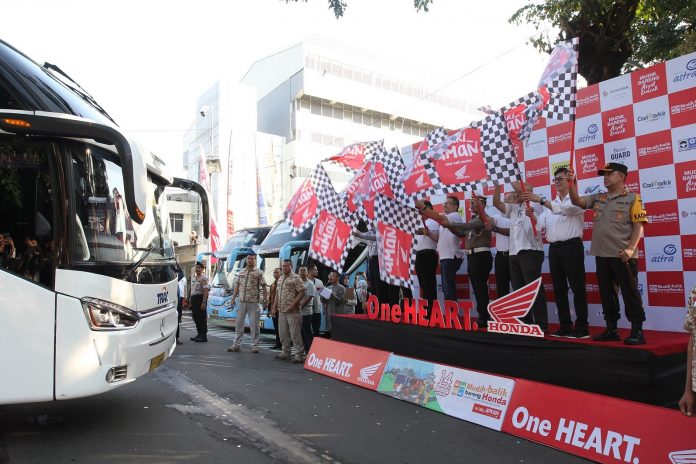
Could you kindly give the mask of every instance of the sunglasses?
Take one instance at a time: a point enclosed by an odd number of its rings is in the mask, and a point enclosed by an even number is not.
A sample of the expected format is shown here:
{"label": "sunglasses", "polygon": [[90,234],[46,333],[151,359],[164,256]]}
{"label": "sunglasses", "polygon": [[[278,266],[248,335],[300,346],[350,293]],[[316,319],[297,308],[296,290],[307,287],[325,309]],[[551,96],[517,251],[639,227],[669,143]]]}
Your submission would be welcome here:
{"label": "sunglasses", "polygon": [[555,179],[554,177],[554,182],[557,183],[559,183],[567,179],[564,177],[556,177]]}

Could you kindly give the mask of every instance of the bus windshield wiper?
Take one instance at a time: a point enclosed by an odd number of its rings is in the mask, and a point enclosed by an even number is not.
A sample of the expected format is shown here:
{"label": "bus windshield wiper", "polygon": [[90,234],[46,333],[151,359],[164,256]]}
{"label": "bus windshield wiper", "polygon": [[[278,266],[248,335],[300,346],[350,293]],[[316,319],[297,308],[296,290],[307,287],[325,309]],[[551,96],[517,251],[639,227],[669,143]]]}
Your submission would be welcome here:
{"label": "bus windshield wiper", "polygon": [[140,251],[144,252],[142,257],[137,261],[130,266],[125,270],[123,275],[128,276],[140,266],[149,255],[155,247],[151,246],[147,248],[133,248],[133,250]]}
{"label": "bus windshield wiper", "polygon": [[113,119],[82,86],[69,76],[61,69],[56,65],[46,62],[45,61],[43,68],[53,74],[54,71],[73,83],[73,85],[63,79],[59,80],[80,96],[98,111],[114,123],[115,125],[116,123]]}

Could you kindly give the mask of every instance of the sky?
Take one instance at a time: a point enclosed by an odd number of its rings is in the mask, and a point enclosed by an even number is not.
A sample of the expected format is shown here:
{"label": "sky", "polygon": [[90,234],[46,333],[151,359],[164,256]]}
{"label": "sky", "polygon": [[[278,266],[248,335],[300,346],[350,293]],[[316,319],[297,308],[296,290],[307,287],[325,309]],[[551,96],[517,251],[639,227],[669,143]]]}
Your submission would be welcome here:
{"label": "sky", "polygon": [[[525,42],[537,32],[527,25],[512,25],[506,20],[526,2],[519,0],[499,0],[489,3],[454,0],[435,0],[429,12],[415,12],[412,0],[350,0],[344,17],[336,19],[326,0],[313,0],[287,3],[283,0],[118,0],[3,0],[0,37],[39,63],[49,62],[57,65],[86,89],[111,115],[122,129],[132,134],[169,163],[175,174],[180,174],[183,134],[195,119],[197,97],[221,77],[238,81],[255,61],[298,44],[307,36],[318,35],[424,69],[434,76],[430,84],[448,94],[499,107],[534,89],[547,59]],[[404,74],[403,81],[415,80]]]}

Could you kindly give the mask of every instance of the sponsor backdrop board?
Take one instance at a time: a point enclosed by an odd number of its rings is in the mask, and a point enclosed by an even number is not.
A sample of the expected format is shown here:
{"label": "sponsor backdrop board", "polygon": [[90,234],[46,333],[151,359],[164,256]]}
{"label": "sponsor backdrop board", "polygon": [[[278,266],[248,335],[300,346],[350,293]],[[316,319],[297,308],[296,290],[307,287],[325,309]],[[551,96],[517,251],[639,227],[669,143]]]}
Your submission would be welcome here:
{"label": "sponsor backdrop board", "polygon": [[515,382],[511,379],[394,355],[391,355],[378,388],[381,393],[496,430],[501,429],[514,388]]}
{"label": "sponsor backdrop board", "polygon": [[621,463],[643,464],[691,463],[696,462],[696,419],[684,416],[679,411],[642,404],[525,380],[516,379],[514,395],[501,431],[546,445],[596,462],[616,464]]}
{"label": "sponsor backdrop board", "polygon": [[319,337],[315,337],[305,363],[305,369],[366,388],[376,390],[390,355],[389,352],[333,341]]}
{"label": "sponsor backdrop board", "polygon": [[[575,129],[575,167],[580,195],[586,195],[604,191],[602,178],[596,172],[607,162],[623,163],[628,167],[627,188],[641,194],[650,220],[644,229],[645,238],[639,245],[639,288],[647,313],[646,329],[668,331],[682,331],[688,291],[696,284],[696,52],[581,89],[577,96],[577,117]],[[552,181],[554,170],[569,163],[572,123],[540,119],[526,144],[516,145],[520,168],[537,193],[552,199],[555,193]],[[595,272],[595,258],[589,254],[593,223],[588,210],[583,223],[590,324],[597,327],[604,324]],[[542,278],[549,306],[549,321],[558,322],[548,265],[548,245]],[[469,299],[466,259],[460,268],[457,283],[458,298]],[[438,196],[431,199],[437,210],[446,197]],[[489,203],[486,212],[491,216],[500,215]],[[401,150],[407,154],[414,152],[419,143]],[[468,218],[470,213],[463,202],[460,210]],[[492,188],[488,187],[479,192],[491,196]],[[618,323],[623,327],[629,327],[624,317]]]}

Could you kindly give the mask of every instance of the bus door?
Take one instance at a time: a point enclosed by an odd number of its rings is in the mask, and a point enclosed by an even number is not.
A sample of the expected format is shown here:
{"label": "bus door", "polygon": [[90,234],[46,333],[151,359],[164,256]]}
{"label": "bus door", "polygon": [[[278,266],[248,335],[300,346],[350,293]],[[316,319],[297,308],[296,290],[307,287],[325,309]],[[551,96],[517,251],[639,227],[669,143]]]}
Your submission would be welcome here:
{"label": "bus door", "polygon": [[0,382],[0,403],[11,403],[52,400],[54,384],[54,332],[56,312],[56,295],[54,291],[54,276],[58,250],[65,244],[56,241],[62,225],[54,218],[59,218],[56,199],[62,189],[55,174],[58,161],[53,144],[46,142],[31,142],[12,137],[0,137],[0,257],[0,354],[0,372],[5,373]]}

